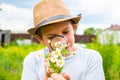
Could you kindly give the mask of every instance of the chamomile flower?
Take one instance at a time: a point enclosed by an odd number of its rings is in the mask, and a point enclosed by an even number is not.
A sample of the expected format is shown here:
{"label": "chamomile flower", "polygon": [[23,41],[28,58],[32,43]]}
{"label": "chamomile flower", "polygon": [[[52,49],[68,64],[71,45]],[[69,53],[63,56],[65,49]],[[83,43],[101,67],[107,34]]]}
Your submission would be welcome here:
{"label": "chamomile flower", "polygon": [[54,50],[55,51],[50,52],[47,56],[46,58],[49,60],[50,67],[57,73],[60,73],[62,69],[64,64],[65,56],[68,52],[68,50],[66,50],[67,44],[62,43],[62,41],[60,41],[54,42],[54,43],[49,40],[48,42]]}
{"label": "chamomile flower", "polygon": [[57,58],[58,58],[59,54],[60,55],[62,54],[57,51],[54,51],[50,54],[53,56]]}
{"label": "chamomile flower", "polygon": [[61,49],[66,49],[67,45],[68,44],[62,44]]}
{"label": "chamomile flower", "polygon": [[38,55],[37,53],[37,59],[40,59],[42,56],[43,55],[39,53]]}
{"label": "chamomile flower", "polygon": [[56,63],[57,62],[57,58],[53,56],[50,58],[50,60],[51,62]]}
{"label": "chamomile flower", "polygon": [[59,48],[62,44],[62,42],[60,41],[57,42],[53,45],[57,48]]}
{"label": "chamomile flower", "polygon": [[72,55],[75,55],[77,53],[75,52],[71,52]]}
{"label": "chamomile flower", "polygon": [[56,48],[56,51],[60,53],[61,53],[61,49],[60,48]]}
{"label": "chamomile flower", "polygon": [[60,60],[62,59],[58,60],[57,60],[56,64],[58,67],[62,67],[64,64],[64,60]]}

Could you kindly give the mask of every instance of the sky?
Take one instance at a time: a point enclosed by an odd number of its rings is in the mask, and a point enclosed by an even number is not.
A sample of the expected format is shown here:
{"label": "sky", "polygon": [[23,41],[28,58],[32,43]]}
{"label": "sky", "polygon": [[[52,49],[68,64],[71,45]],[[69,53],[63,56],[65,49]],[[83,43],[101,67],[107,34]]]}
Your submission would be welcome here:
{"label": "sky", "polygon": [[[113,25],[116,24],[120,25],[120,0],[63,0],[66,5],[70,10],[73,15],[74,15],[82,14],[82,17],[78,25],[77,34],[83,34],[84,30],[87,28],[92,27],[96,29],[96,28],[100,28],[104,30],[105,29],[109,27],[113,24]],[[33,24],[33,8],[36,3],[40,1],[41,0],[0,0],[1,4],[0,3],[0,8],[2,8],[2,11],[0,11],[0,29],[5,30],[11,30],[12,33],[26,33],[28,29],[34,27]]]}

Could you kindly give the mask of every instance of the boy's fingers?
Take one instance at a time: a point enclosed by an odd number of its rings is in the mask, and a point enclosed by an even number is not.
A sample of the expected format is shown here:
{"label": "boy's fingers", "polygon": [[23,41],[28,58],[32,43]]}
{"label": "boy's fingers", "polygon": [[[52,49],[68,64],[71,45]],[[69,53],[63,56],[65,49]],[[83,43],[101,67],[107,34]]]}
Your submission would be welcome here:
{"label": "boy's fingers", "polygon": [[48,78],[47,80],[54,80],[52,78]]}
{"label": "boy's fingers", "polygon": [[51,78],[57,80],[71,80],[69,75],[65,73],[60,74],[62,75],[56,73],[52,73],[54,74],[51,74]]}
{"label": "boy's fingers", "polygon": [[46,59],[44,60],[45,64],[46,74],[49,78],[51,74],[54,73],[54,70],[50,67],[48,59]]}
{"label": "boy's fingers", "polygon": [[47,77],[51,77],[49,76],[53,77],[48,80],[51,80],[53,78],[54,79],[58,79],[59,76],[59,80],[70,80],[70,76],[66,73],[63,73],[60,75],[54,72],[54,70],[50,67],[49,62],[46,58],[44,62],[45,62],[46,75]]}
{"label": "boy's fingers", "polygon": [[52,73],[54,74],[51,74],[51,78],[54,80],[67,80],[61,75],[56,73]]}
{"label": "boy's fingers", "polygon": [[67,80],[71,80],[69,75],[66,73],[62,73],[62,76]]}
{"label": "boy's fingers", "polygon": [[45,67],[50,67],[49,62],[46,58],[44,61],[45,63]]}

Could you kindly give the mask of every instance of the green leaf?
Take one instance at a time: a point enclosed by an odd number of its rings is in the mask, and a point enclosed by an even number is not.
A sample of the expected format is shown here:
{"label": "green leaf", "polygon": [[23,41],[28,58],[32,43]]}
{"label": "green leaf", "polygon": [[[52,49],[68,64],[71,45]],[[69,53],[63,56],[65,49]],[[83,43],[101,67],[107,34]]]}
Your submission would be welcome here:
{"label": "green leaf", "polygon": [[48,58],[50,54],[47,54],[46,53],[45,58]]}
{"label": "green leaf", "polygon": [[65,49],[64,49],[60,52],[62,52],[62,55],[66,55],[69,51]]}
{"label": "green leaf", "polygon": [[58,56],[58,59],[61,59],[61,56]]}
{"label": "green leaf", "polygon": [[56,72],[57,68],[54,63],[49,60],[50,67]]}
{"label": "green leaf", "polygon": [[58,73],[60,73],[62,71],[63,67],[59,67],[58,69]]}

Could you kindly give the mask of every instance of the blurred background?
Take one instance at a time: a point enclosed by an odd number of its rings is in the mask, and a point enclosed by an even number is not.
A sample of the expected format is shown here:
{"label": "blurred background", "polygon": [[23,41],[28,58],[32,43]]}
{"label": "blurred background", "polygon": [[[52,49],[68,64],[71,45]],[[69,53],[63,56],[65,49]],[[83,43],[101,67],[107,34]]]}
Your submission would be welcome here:
{"label": "blurred background", "polygon": [[[75,42],[81,45],[81,47],[89,48],[94,49],[100,52],[103,58],[103,63],[105,74],[106,80],[120,80],[120,58],[119,60],[120,54],[120,4],[120,0],[69,0],[64,0],[64,1],[66,5],[70,10],[73,15],[75,15],[82,14],[82,18],[78,25],[78,27],[75,33]],[[36,44],[38,43],[34,38],[34,36],[29,35],[27,32],[28,29],[34,27],[33,24],[33,10],[34,4],[40,1],[41,0],[13,0],[15,1],[9,0],[0,0],[0,80],[20,80],[22,71],[22,66],[23,60],[28,53],[29,55],[29,52],[44,48],[45,46],[40,44]]]}

